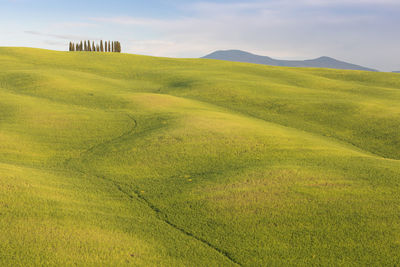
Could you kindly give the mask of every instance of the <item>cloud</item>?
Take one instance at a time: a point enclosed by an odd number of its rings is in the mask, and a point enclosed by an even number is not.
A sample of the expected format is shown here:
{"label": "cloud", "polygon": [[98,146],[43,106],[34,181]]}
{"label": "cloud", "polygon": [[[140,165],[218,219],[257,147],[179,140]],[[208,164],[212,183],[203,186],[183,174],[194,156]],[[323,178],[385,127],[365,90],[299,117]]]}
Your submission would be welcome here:
{"label": "cloud", "polygon": [[[98,23],[119,25],[120,32],[131,32],[131,36],[135,36],[133,31],[145,34],[134,39],[128,38],[123,40],[128,52],[160,56],[189,57],[198,57],[214,50],[223,49],[240,49],[279,58],[310,58],[325,55],[372,67],[385,69],[384,65],[389,62],[393,64],[400,61],[400,56],[393,56],[398,54],[396,45],[400,40],[397,33],[396,25],[400,22],[398,18],[388,16],[383,12],[375,12],[373,8],[367,12],[358,8],[346,8],[346,12],[339,12],[329,7],[336,6],[353,5],[364,6],[369,5],[390,6],[397,6],[397,1],[389,0],[376,1],[372,0],[339,0],[335,1],[313,0],[300,0],[296,1],[282,0],[269,0],[271,1],[226,3],[204,2],[183,5],[182,9],[187,16],[160,19],[125,16],[102,17],[92,18],[88,20]],[[385,47],[385,53],[377,53],[377,47]]]}
{"label": "cloud", "polygon": [[396,0],[300,0],[300,2],[310,5],[327,6],[350,6],[371,5],[384,7],[385,6],[400,6],[400,1]]}
{"label": "cloud", "polygon": [[[88,38],[87,36],[71,35],[64,35],[45,33],[39,32],[37,31],[27,30],[23,32],[26,34],[27,34],[39,36],[57,38],[55,39],[70,40],[88,40],[86,39],[95,40],[99,40],[99,38]],[[47,42],[50,44],[50,41]]]}
{"label": "cloud", "polygon": [[297,10],[303,8],[310,8],[317,7],[321,8],[328,7],[326,8],[339,7],[357,7],[359,8],[372,6],[375,7],[385,8],[400,7],[400,0],[294,0],[270,0],[268,1],[258,1],[236,2],[227,2],[223,3],[219,2],[199,2],[184,6],[185,9],[202,13],[206,12],[209,13],[221,13],[222,9],[226,13],[239,12],[241,13],[250,11],[254,14],[256,12],[261,12],[267,10],[277,10],[281,11],[286,10]]}
{"label": "cloud", "polygon": [[215,50],[224,49],[239,49],[282,59],[298,59],[313,58],[325,55],[379,69],[399,69],[400,56],[397,50],[400,39],[397,28],[399,23],[400,1],[396,0],[265,0],[261,1],[223,2],[210,1],[181,4],[176,15],[167,17],[109,16],[87,17],[77,21],[48,24],[43,30],[27,31],[24,33],[44,37],[41,41],[52,47],[63,47],[58,40],[79,40],[83,39],[100,40],[99,36],[122,41],[124,52],[159,56],[182,57],[199,57]]}
{"label": "cloud", "polygon": [[116,24],[123,25],[135,25],[144,26],[159,25],[165,22],[166,21],[161,20],[144,18],[138,18],[126,16],[119,16],[115,17],[97,17],[89,18],[89,20],[99,22]]}
{"label": "cloud", "polygon": [[59,23],[53,24],[53,27],[73,28],[79,28],[96,27],[97,25],[98,24],[83,22],[62,22],[64,23]]}

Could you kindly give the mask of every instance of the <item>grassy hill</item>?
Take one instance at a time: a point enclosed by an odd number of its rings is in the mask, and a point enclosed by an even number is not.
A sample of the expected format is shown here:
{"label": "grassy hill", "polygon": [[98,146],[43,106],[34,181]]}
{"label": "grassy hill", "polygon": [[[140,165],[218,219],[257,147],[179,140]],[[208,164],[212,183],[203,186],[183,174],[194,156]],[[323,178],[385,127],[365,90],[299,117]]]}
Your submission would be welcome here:
{"label": "grassy hill", "polygon": [[0,266],[67,265],[217,266],[324,265],[396,265],[400,260],[400,79],[397,74],[317,69],[286,68],[198,59],[170,59],[110,53],[60,52],[23,48],[0,48]]}

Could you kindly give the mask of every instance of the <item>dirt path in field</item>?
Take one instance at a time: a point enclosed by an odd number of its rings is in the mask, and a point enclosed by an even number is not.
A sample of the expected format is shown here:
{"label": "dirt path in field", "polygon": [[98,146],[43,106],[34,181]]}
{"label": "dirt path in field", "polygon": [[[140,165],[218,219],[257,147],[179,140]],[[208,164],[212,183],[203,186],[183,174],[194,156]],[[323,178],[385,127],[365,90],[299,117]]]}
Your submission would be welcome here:
{"label": "dirt path in field", "polygon": [[241,266],[243,265],[233,258],[228,252],[223,250],[212,244],[208,241],[202,238],[197,236],[181,227],[180,227],[169,220],[167,214],[163,213],[160,209],[143,196],[138,188],[134,189],[131,193],[124,189],[120,184],[109,178],[102,176],[90,173],[85,172],[81,170],[70,166],[70,162],[73,160],[81,160],[85,158],[88,154],[93,152],[97,149],[108,145],[116,142],[128,136],[133,135],[138,125],[137,121],[131,115],[127,115],[132,122],[133,122],[133,126],[129,130],[114,138],[101,143],[95,145],[91,147],[80,153],[80,155],[76,158],[71,158],[67,159],[64,163],[67,168],[78,172],[85,175],[89,175],[97,178],[105,180],[109,182],[115,186],[118,190],[132,201],[134,200],[138,200],[144,204],[149,208],[155,213],[157,218],[169,226],[189,237],[194,239],[199,242],[207,246],[231,262],[234,266]]}

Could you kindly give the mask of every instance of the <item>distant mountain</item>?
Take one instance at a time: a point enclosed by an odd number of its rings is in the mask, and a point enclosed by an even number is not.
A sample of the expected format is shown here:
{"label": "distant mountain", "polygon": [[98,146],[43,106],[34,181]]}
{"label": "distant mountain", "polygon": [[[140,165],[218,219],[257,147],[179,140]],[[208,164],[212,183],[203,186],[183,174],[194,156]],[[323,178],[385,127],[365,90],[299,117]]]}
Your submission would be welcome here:
{"label": "distant mountain", "polygon": [[372,69],[353,64],[348,63],[341,61],[328,57],[320,57],[315,59],[307,60],[299,61],[301,60],[279,60],[275,59],[265,56],[261,56],[250,53],[244,51],[236,50],[228,50],[224,51],[217,51],[210,54],[202,58],[213,59],[231,61],[238,62],[242,62],[260,64],[275,66],[296,67],[310,67],[323,68],[342,69],[353,70],[374,71],[378,71],[373,69]]}
{"label": "distant mountain", "polygon": [[400,71],[393,71],[393,73],[400,73]]}

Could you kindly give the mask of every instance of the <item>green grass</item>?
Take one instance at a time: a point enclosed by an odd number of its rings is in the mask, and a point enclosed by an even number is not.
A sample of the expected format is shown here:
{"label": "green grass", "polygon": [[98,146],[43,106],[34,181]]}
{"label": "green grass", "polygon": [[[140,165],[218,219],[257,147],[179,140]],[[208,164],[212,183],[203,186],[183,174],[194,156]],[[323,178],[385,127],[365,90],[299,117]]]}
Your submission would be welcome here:
{"label": "green grass", "polygon": [[58,265],[97,266],[101,265],[178,266],[260,266],[317,265],[340,266],[356,265],[394,266],[400,262],[400,80],[398,74],[317,69],[275,67],[199,59],[171,59],[109,53],[59,52],[25,48],[0,48],[0,266]]}

